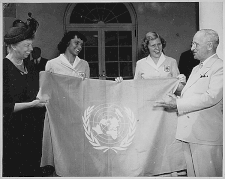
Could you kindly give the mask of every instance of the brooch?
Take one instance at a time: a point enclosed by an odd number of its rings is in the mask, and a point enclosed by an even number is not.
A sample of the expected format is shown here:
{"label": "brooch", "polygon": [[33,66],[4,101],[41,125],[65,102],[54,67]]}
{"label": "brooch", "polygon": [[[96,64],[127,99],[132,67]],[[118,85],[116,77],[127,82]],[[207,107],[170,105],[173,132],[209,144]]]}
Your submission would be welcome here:
{"label": "brooch", "polygon": [[85,76],[86,76],[84,72],[78,72],[78,76],[82,77],[80,78],[85,78]]}
{"label": "brooch", "polygon": [[165,66],[164,64],[164,71],[166,72],[170,72],[170,66]]}

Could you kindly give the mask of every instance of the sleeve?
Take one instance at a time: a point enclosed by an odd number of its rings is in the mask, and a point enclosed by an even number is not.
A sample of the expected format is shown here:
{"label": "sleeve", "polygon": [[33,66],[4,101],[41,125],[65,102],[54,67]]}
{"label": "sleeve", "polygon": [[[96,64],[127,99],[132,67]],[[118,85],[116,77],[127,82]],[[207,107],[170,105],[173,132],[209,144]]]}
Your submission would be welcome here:
{"label": "sleeve", "polygon": [[5,119],[9,119],[14,110],[15,103],[13,99],[13,94],[11,94],[11,91],[13,90],[10,89],[12,85],[10,83],[10,74],[8,66],[4,63],[4,59],[3,62],[3,118],[5,122]]}
{"label": "sleeve", "polygon": [[210,79],[208,86],[208,88],[205,92],[201,94],[199,93],[195,93],[192,95],[187,97],[183,97],[179,99],[177,99],[177,105],[179,114],[187,113],[191,112],[196,111],[210,107],[220,102],[223,98],[223,67],[221,63],[218,67],[214,68],[215,69],[211,74],[209,77]]}
{"label": "sleeve", "polygon": [[45,71],[51,72],[54,73],[54,69],[53,69],[50,61],[47,61],[46,65],[45,66]]}
{"label": "sleeve", "polygon": [[180,73],[178,68],[177,61],[174,59],[173,58],[172,65],[172,77],[177,77]]}
{"label": "sleeve", "polygon": [[135,79],[141,79],[140,70],[140,65],[137,61],[136,63],[135,73],[134,78]]}
{"label": "sleeve", "polygon": [[90,78],[90,68],[88,62],[86,62],[85,75],[86,78]]}

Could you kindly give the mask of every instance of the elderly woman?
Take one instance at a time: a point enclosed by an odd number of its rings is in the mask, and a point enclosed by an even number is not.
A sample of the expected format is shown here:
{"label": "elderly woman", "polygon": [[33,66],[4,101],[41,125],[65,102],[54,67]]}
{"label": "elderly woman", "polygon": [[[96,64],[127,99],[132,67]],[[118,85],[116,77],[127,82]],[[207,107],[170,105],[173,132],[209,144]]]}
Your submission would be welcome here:
{"label": "elderly woman", "polygon": [[35,80],[34,81],[35,76],[33,67],[31,65],[29,60],[24,61],[30,54],[32,50],[32,45],[34,37],[34,30],[25,23],[21,26],[11,27],[4,37],[5,44],[6,42],[8,54],[3,60],[3,176],[11,176],[15,177],[24,176],[42,176],[42,171],[40,167],[41,149],[40,131],[37,127],[40,119],[37,115],[37,109],[43,108],[46,105],[43,101],[36,99],[37,89],[33,87]]}
{"label": "elderly woman", "polygon": [[[176,92],[180,92],[183,88],[183,87],[186,82],[186,77],[182,74],[180,74],[177,64],[177,61],[174,59],[165,55],[162,50],[166,47],[166,42],[160,35],[155,32],[148,32],[143,40],[142,47],[142,49],[148,56],[137,61],[134,79],[147,79],[159,77],[175,77],[179,78],[180,82]],[[123,80],[121,76],[115,79],[117,82],[121,82]]]}

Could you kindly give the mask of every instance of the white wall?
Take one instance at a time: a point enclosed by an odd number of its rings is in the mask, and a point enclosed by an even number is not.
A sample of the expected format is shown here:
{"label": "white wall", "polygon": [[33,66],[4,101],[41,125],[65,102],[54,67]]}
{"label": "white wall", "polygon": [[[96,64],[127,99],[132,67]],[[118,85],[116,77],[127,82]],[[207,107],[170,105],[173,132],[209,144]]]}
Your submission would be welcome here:
{"label": "white wall", "polygon": [[219,34],[220,42],[217,51],[218,56],[223,59],[223,20],[223,2],[200,2],[199,7],[199,23],[200,29],[211,29],[215,30]]}

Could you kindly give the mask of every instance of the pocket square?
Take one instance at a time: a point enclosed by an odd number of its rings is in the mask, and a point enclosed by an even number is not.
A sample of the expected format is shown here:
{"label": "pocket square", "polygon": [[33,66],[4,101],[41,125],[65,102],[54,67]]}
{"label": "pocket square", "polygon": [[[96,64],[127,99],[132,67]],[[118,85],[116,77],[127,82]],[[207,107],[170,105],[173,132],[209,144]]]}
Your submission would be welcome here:
{"label": "pocket square", "polygon": [[200,78],[208,77],[208,75],[204,74],[202,74],[204,75],[200,74]]}

